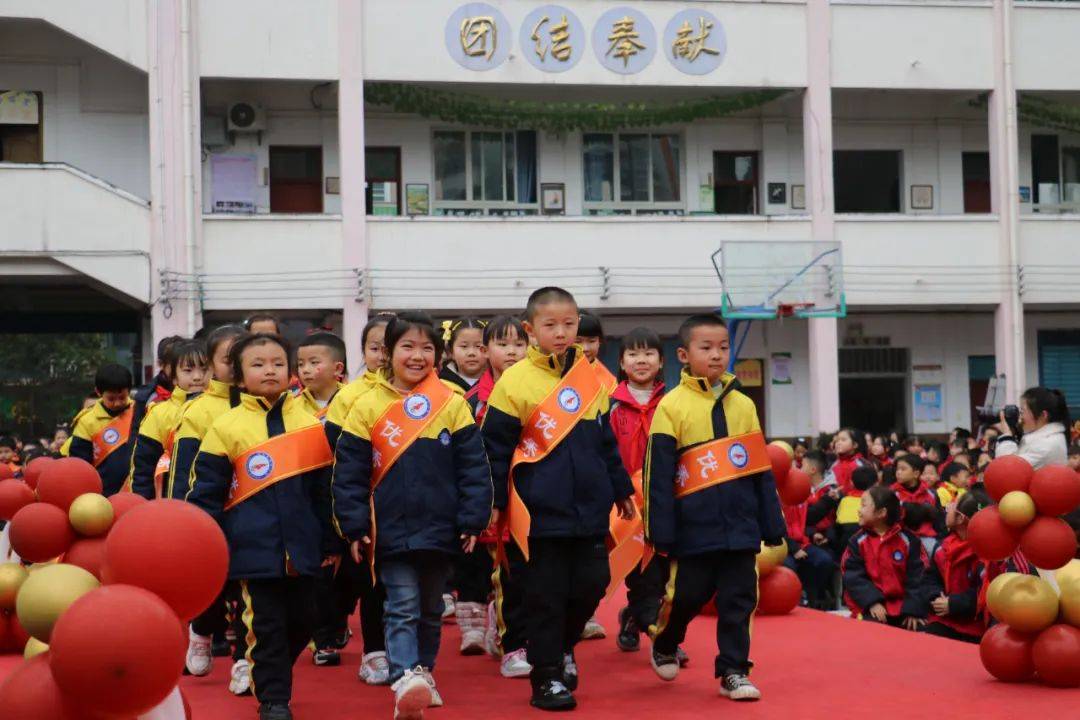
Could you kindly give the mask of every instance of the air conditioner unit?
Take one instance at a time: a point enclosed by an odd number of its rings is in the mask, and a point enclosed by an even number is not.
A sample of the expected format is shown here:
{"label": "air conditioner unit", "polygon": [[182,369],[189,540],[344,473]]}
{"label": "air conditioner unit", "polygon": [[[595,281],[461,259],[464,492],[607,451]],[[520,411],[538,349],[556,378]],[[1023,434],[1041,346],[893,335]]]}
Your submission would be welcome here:
{"label": "air conditioner unit", "polygon": [[227,113],[227,128],[229,132],[260,132],[266,129],[266,117],[265,110],[258,104],[247,102],[236,102],[229,105]]}

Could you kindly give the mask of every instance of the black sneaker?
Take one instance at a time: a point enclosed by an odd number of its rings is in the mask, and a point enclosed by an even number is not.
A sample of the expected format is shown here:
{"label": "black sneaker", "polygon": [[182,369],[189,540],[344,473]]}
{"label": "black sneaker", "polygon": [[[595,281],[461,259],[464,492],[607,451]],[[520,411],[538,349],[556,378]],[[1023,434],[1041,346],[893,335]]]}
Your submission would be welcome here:
{"label": "black sneaker", "polygon": [[349,628],[345,628],[334,640],[334,646],[339,650],[345,649],[349,642],[352,636],[352,632]]}
{"label": "black sneaker", "polygon": [[719,689],[719,694],[732,700],[739,701],[755,701],[761,699],[761,694],[760,689],[756,688],[746,675],[740,674],[729,674],[724,676]]}
{"label": "black sneaker", "polygon": [[571,692],[562,681],[552,679],[544,681],[534,689],[530,702],[532,706],[545,711],[567,711],[576,708],[576,701]]}
{"label": "black sneaker", "polygon": [[640,650],[640,631],[634,619],[631,615],[628,608],[623,608],[619,614],[619,621],[620,625],[618,634],[616,639],[616,643],[619,649],[625,652],[634,652]]}
{"label": "black sneaker", "polygon": [[262,703],[259,708],[259,720],[292,720],[292,714],[288,704],[276,703]]}
{"label": "black sneaker", "polygon": [[232,655],[232,647],[228,639],[223,639],[219,640],[213,640],[211,651],[213,657],[226,657]]}
{"label": "black sneaker", "polygon": [[341,658],[337,649],[333,648],[316,649],[313,654],[313,663],[317,666],[339,666],[341,663]]}
{"label": "black sneaker", "polygon": [[562,682],[571,693],[577,690],[579,677],[578,672],[578,668],[573,653],[566,653],[564,657],[562,668]]}
{"label": "black sneaker", "polygon": [[676,648],[676,657],[678,661],[680,668],[685,668],[689,663],[689,658],[686,652],[680,646]]}

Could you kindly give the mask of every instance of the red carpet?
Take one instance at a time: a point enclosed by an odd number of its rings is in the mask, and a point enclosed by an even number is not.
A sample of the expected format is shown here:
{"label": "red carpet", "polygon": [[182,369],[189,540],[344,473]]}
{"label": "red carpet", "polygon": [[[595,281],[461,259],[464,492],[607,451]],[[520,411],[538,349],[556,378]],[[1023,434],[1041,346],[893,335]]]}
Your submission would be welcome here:
{"label": "red carpet", "polygon": [[[659,681],[648,666],[646,650],[628,654],[619,652],[612,638],[581,643],[577,654],[582,676],[576,720],[630,717],[699,720],[704,711],[752,720],[809,720],[842,718],[969,719],[1060,717],[1063,708],[1080,707],[1080,690],[1057,690],[1033,684],[1009,685],[992,680],[979,665],[978,647],[800,609],[789,616],[759,618],[755,620],[753,652],[757,667],[752,676],[764,694],[762,702],[738,706],[717,696],[711,667],[716,648],[711,617],[697,619],[685,644],[692,661],[673,684]],[[528,706],[529,681],[502,679],[496,662],[484,656],[467,658],[457,655],[458,632],[453,624],[444,625],[443,646],[436,677],[447,706],[430,712],[431,720],[489,720],[545,716]],[[307,652],[296,665],[293,709],[297,720],[352,720],[356,718],[391,718],[394,710],[390,690],[365,686],[355,678],[360,658],[359,640],[353,639],[339,668],[314,668]],[[252,698],[233,698],[226,690],[229,661],[218,659],[211,677],[184,679],[182,685],[197,720],[255,719],[256,705]],[[609,632],[615,630],[615,603],[603,605],[600,616]],[[0,659],[0,678],[14,665],[14,657]]]}

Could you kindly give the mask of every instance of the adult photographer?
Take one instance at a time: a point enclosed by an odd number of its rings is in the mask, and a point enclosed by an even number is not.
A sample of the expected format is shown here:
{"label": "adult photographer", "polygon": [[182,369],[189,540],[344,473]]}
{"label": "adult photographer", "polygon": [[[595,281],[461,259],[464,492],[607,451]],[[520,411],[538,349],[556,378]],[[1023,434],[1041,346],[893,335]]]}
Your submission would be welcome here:
{"label": "adult photographer", "polygon": [[1064,465],[1067,461],[1067,430],[1069,426],[1068,407],[1064,396],[1060,391],[1043,387],[1032,387],[1023,393],[1020,400],[1019,424],[1022,429],[1022,434],[1007,421],[1005,410],[1000,413],[1000,422],[995,426],[1000,432],[996,445],[996,456],[1017,455],[1029,461],[1036,470],[1047,465]]}

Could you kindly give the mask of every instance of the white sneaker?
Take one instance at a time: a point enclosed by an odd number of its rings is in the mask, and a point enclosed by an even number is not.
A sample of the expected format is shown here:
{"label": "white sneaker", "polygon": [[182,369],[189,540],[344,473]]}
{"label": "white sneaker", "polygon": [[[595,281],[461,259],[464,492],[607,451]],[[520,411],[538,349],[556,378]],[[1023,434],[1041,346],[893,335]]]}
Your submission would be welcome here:
{"label": "white sneaker", "polygon": [[389,664],[386,652],[374,652],[363,655],[359,673],[359,679],[365,683],[372,686],[385,685],[389,684]]}
{"label": "white sneaker", "polygon": [[230,692],[238,696],[249,695],[252,691],[251,671],[249,661],[244,658],[235,662],[231,670],[229,688]]}
{"label": "white sneaker", "polygon": [[659,654],[653,649],[649,652],[650,658],[650,664],[657,676],[664,681],[671,681],[675,680],[679,673],[680,667],[678,660],[677,655],[665,655]]}
{"label": "white sneaker", "polygon": [[581,636],[582,640],[602,639],[606,638],[606,630],[597,620],[594,615],[588,621],[585,626]]}
{"label": "white sneaker", "polygon": [[760,689],[756,688],[746,675],[736,674],[730,674],[723,677],[719,690],[719,694],[724,697],[737,701],[758,701],[761,697]]}
{"label": "white sneaker", "polygon": [[186,656],[185,667],[192,676],[205,676],[210,673],[213,659],[212,654],[212,638],[198,635],[189,627],[189,644]]}
{"label": "white sneaker", "polygon": [[456,619],[462,635],[460,649],[461,655],[478,655],[484,653],[485,637],[485,607],[479,603],[467,602],[458,602],[455,609]]}
{"label": "white sneaker", "polygon": [[528,678],[533,668],[526,658],[527,654],[526,649],[522,648],[503,655],[500,668],[501,675],[506,678]]}
{"label": "white sneaker", "polygon": [[430,706],[432,697],[430,687],[424,676],[423,668],[418,667],[413,670],[406,670],[402,676],[391,687],[395,694],[395,720],[421,720],[423,716],[423,710]]}
{"label": "white sneaker", "polygon": [[437,689],[435,681],[432,672],[425,668],[423,671],[423,675],[429,686],[431,695],[431,699],[429,707],[435,708],[442,707],[444,703],[441,695]]}
{"label": "white sneaker", "polygon": [[444,610],[441,617],[444,620],[454,616],[456,611],[455,599],[453,595],[449,593],[443,594]]}
{"label": "white sneaker", "polygon": [[487,653],[494,657],[500,657],[502,653],[500,645],[500,640],[497,623],[497,616],[494,601],[488,603],[487,610],[486,626],[484,636],[484,648]]}

